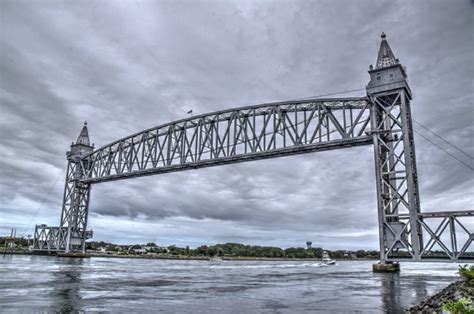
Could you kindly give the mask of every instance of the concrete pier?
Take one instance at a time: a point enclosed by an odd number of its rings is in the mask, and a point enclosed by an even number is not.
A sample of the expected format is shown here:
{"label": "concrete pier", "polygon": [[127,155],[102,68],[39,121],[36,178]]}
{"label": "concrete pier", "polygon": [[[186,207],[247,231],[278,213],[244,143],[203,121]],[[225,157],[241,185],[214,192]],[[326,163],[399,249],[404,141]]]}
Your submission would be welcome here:
{"label": "concrete pier", "polygon": [[400,264],[397,262],[379,262],[374,264],[373,265],[373,272],[384,273],[390,273],[399,272],[400,270]]}

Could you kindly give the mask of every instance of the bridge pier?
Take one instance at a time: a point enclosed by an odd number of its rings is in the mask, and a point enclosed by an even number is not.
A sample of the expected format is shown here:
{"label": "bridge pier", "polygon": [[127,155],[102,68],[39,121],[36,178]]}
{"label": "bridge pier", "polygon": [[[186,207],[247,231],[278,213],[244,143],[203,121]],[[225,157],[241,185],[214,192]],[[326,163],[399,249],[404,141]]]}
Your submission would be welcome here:
{"label": "bridge pier", "polygon": [[399,272],[400,270],[400,264],[397,262],[379,262],[373,264],[373,272],[376,273],[392,273]]}

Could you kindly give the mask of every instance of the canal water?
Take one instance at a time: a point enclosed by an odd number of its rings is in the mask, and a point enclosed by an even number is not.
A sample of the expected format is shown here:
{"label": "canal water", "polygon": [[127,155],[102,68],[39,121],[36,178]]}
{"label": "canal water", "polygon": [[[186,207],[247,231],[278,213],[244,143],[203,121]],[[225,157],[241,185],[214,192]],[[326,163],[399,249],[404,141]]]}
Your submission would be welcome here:
{"label": "canal water", "polygon": [[321,266],[315,261],[229,261],[217,262],[170,260],[100,258],[80,259],[60,258],[41,256],[0,255],[0,312],[59,312],[92,311],[185,313],[287,313],[310,312],[332,313],[351,312],[400,313],[456,280],[457,265],[446,263],[403,263],[399,274],[376,274],[371,271],[371,261],[342,261],[333,266]]}

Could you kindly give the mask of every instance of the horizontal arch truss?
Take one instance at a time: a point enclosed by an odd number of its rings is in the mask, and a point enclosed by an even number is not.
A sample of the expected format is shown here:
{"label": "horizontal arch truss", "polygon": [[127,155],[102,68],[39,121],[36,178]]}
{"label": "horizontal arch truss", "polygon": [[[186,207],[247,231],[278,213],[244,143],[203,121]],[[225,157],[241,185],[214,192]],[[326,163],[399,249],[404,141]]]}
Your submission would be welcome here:
{"label": "horizontal arch truss", "polygon": [[325,99],[317,99],[294,102],[273,103],[239,108],[197,116],[165,124],[124,138],[96,150],[82,159],[81,164],[84,175],[82,181],[86,183],[96,183],[135,177],[225,164],[347,147],[371,144],[372,138],[368,129],[370,125],[370,104],[367,98]]}

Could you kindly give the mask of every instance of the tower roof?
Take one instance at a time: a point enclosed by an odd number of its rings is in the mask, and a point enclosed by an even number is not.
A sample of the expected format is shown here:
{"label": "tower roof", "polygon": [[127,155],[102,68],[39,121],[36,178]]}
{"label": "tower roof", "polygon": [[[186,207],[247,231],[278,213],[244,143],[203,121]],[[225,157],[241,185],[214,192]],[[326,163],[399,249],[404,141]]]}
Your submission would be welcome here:
{"label": "tower roof", "polygon": [[381,36],[382,40],[381,42],[376,65],[376,69],[379,69],[387,67],[394,65],[398,63],[398,59],[396,59],[386,39],[386,37],[385,33],[382,33]]}
{"label": "tower roof", "polygon": [[76,144],[80,144],[88,146],[90,146],[90,142],[88,133],[87,122],[84,122],[84,125],[77,139]]}

